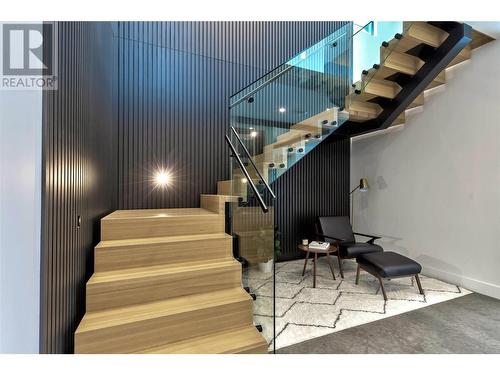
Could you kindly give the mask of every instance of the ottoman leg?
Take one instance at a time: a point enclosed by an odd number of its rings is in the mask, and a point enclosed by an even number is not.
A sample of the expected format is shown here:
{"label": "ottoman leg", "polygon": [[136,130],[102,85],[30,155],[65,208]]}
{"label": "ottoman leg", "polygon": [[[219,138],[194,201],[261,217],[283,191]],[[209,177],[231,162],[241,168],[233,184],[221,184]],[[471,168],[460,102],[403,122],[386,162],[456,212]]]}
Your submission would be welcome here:
{"label": "ottoman leg", "polygon": [[356,275],[355,284],[358,285],[359,281],[360,270],[360,266],[358,263],[357,268]]}
{"label": "ottoman leg", "polygon": [[380,285],[384,300],[387,301],[388,298],[387,297],[383,282],[382,278],[378,277],[377,277],[379,281]]}
{"label": "ottoman leg", "polygon": [[424,295],[424,292],[421,285],[420,279],[418,274],[416,274],[415,277],[419,291],[420,294],[423,295]]}

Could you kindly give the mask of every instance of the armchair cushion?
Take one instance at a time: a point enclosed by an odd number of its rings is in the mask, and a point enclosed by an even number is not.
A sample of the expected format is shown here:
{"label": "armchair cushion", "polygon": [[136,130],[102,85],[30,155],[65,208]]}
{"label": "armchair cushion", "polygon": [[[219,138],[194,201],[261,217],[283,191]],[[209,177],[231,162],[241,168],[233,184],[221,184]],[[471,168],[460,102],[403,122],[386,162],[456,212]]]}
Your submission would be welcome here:
{"label": "armchair cushion", "polygon": [[375,244],[362,242],[339,242],[339,248],[340,256],[344,258],[354,258],[360,255],[370,253],[383,252],[383,248],[380,246]]}

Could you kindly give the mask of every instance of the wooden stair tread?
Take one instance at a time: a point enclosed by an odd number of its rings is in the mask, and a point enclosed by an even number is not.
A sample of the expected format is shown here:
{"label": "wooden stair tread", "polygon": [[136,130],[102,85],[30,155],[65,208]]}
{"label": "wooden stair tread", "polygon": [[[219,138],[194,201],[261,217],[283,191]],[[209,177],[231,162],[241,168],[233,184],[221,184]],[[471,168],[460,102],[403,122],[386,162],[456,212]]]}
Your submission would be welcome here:
{"label": "wooden stair tread", "polygon": [[96,248],[118,247],[127,246],[133,246],[149,244],[171,243],[175,242],[192,241],[198,240],[200,241],[212,239],[217,239],[232,238],[229,234],[223,232],[219,233],[198,234],[188,235],[184,235],[170,236],[158,237],[140,238],[134,239],[112,240],[107,240],[99,242],[96,246]]}
{"label": "wooden stair tread", "polygon": [[251,231],[238,231],[234,232],[236,235],[241,236],[254,236],[262,234],[263,231],[265,234],[269,234],[274,233],[274,229],[272,228],[268,228],[264,229]]}
{"label": "wooden stair tread", "polygon": [[87,285],[112,282],[150,277],[164,276],[177,273],[207,270],[227,266],[239,266],[239,262],[232,258],[226,258],[224,259],[208,260],[180,263],[170,265],[166,264],[152,266],[133,268],[99,272],[95,272],[89,280]]}
{"label": "wooden stair tread", "polygon": [[197,310],[233,303],[248,301],[252,301],[250,296],[243,288],[231,288],[218,291],[178,297],[165,300],[93,312],[87,312],[79,324],[76,334],[142,321]]}
{"label": "wooden stair tread", "polygon": [[208,335],[202,336],[151,348],[136,352],[142,354],[215,354],[238,353],[267,353],[267,343],[263,337],[254,326],[250,325]]}
{"label": "wooden stair tread", "polygon": [[426,22],[420,21],[414,21],[410,22],[404,22],[404,35],[402,41],[406,38],[414,40],[436,48],[440,46],[448,37],[449,33],[441,29]]}
{"label": "wooden stair tread", "polygon": [[216,216],[218,215],[206,209],[200,208],[169,208],[167,209],[152,209],[130,210],[117,210],[101,219],[103,221],[111,220],[130,219],[143,219],[168,218],[173,217],[171,218],[190,216]]}

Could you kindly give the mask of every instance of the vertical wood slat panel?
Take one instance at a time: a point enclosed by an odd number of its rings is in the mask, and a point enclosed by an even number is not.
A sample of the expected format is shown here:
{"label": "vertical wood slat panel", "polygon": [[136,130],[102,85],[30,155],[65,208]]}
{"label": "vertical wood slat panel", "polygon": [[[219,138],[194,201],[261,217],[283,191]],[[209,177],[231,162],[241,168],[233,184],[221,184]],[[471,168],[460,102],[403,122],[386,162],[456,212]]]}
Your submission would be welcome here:
{"label": "vertical wood slat panel", "polygon": [[[93,248],[99,238],[99,219],[115,209],[116,180],[112,141],[115,136],[112,118],[112,72],[113,56],[111,23],[55,22],[54,27],[58,42],[58,90],[43,92],[43,148],[41,291],[40,332],[40,353],[69,353],[73,351],[73,338],[76,327],[84,313],[85,301],[85,284],[93,270]],[[81,219],[81,226],[77,227],[79,215]]]}
{"label": "vertical wood slat panel", "polygon": [[332,142],[327,141],[319,145],[291,168],[277,180],[273,183],[272,187],[277,197],[275,204],[275,223],[281,235],[281,260],[297,259],[303,256],[303,252],[297,251],[297,246],[304,237],[311,240],[314,233],[314,224],[317,216],[349,215],[350,139],[345,139]]}
{"label": "vertical wood slat panel", "polygon": [[[201,193],[216,193],[216,181],[229,179],[228,151],[223,139],[229,128],[228,108],[230,95],[337,29],[343,22],[154,22],[136,23],[124,22],[119,25],[118,43],[124,46],[119,55],[118,64],[120,70],[118,86],[124,88],[118,92],[120,105],[117,125],[120,136],[118,167],[118,208],[123,209],[186,207],[198,207]],[[155,189],[151,180],[158,165],[172,169],[175,177],[174,187],[167,190]],[[162,110],[162,115],[158,121],[154,116],[156,101]],[[156,38],[156,28],[162,29],[162,38]],[[153,67],[160,65],[164,68],[160,72]]]}

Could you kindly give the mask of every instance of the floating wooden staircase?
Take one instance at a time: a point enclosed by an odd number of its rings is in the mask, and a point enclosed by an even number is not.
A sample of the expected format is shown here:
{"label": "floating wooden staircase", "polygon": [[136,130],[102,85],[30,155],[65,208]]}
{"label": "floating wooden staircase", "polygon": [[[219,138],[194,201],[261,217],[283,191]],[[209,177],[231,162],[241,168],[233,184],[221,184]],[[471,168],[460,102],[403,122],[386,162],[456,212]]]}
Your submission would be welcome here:
{"label": "floating wooden staircase", "polygon": [[95,247],[95,272],[88,282],[86,290],[86,312],[75,334],[75,353],[267,353],[267,342],[253,325],[252,298],[242,287],[241,264],[232,257],[232,237],[225,233],[224,203],[234,201],[237,197],[225,195],[202,195],[200,208],[139,210],[117,211],[101,219],[101,242]]}
{"label": "floating wooden staircase", "polygon": [[[287,169],[287,155],[303,148],[306,141],[316,137],[321,138],[323,129],[331,129],[345,122],[350,122],[338,129],[337,134],[343,134],[343,129],[347,125],[350,131],[347,135],[352,136],[357,134],[357,123],[361,130],[361,124],[375,120],[381,115],[385,108],[401,91],[406,84],[413,79],[425,64],[428,57],[432,55],[449,38],[449,33],[438,26],[439,23],[417,22],[403,22],[404,33],[395,35],[393,39],[383,43],[380,49],[380,63],[363,71],[361,79],[353,85],[352,91],[345,99],[345,108],[333,108],[318,114],[305,120],[299,124],[292,125],[288,131],[278,136],[275,142],[264,147],[263,153],[255,156],[254,160],[264,178],[268,181],[270,169]],[[426,91],[444,85],[446,81],[446,69],[454,66],[471,58],[472,50],[494,40],[490,36],[472,29],[472,41],[461,50],[445,69],[440,72],[392,122],[390,126],[404,125],[406,118],[406,111],[411,109],[420,108],[424,105]]]}

